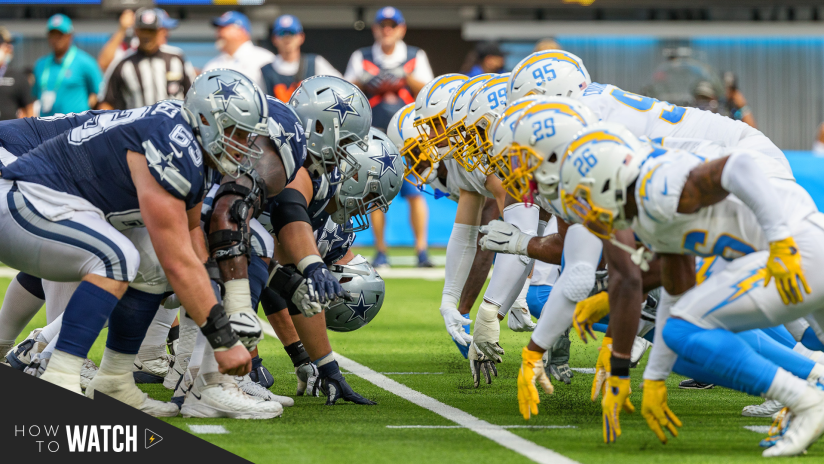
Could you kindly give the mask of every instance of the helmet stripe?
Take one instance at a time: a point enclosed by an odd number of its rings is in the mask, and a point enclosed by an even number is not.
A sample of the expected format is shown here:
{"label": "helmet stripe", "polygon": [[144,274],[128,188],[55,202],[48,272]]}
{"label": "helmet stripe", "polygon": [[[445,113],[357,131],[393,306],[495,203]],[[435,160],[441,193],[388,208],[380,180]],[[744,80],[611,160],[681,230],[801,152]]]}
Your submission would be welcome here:
{"label": "helmet stripe", "polygon": [[603,130],[599,130],[584,135],[571,142],[568,148],[564,154],[564,159],[567,154],[576,150],[587,143],[594,142],[610,142],[625,146],[631,149],[631,147],[620,137]]}
{"label": "helmet stripe", "polygon": [[521,64],[514,70],[512,72],[512,81],[514,81],[522,70],[532,64],[545,59],[550,60],[566,62],[572,64],[583,74],[581,63],[564,52],[556,51],[546,51],[534,55]]}
{"label": "helmet stripe", "polygon": [[530,108],[526,114],[533,114],[545,110],[550,110],[571,116],[577,119],[586,126],[587,123],[583,116],[569,104],[554,102],[543,102],[536,104]]}

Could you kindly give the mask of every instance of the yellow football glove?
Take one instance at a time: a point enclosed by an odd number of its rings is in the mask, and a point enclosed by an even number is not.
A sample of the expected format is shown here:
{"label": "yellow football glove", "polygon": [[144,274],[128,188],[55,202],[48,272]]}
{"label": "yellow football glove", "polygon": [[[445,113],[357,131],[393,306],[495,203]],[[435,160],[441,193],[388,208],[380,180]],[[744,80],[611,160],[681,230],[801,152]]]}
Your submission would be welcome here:
{"label": "yellow football glove", "polygon": [[776,281],[776,286],[784,304],[796,304],[803,301],[803,295],[799,286],[799,281],[807,294],[811,293],[802,269],[800,252],[791,236],[782,240],[770,243],[770,253],[766,267],[765,286],[767,286],[773,277]]}
{"label": "yellow football glove", "polygon": [[522,351],[522,361],[517,380],[519,409],[525,420],[529,420],[532,415],[538,415],[539,394],[535,385],[536,380],[539,382],[545,392],[550,395],[554,393],[554,388],[549,379],[545,373],[542,361],[542,357],[543,353],[532,351],[525,346]]}
{"label": "yellow football glove", "polygon": [[608,375],[611,371],[611,362],[612,338],[604,336],[602,342],[596,364],[595,373],[593,380],[591,392],[591,401],[596,401],[600,393],[603,391],[604,385]]}
{"label": "yellow football glove", "polygon": [[586,343],[589,342],[586,335],[587,331],[594,341],[596,337],[592,329],[592,325],[610,313],[608,292],[602,292],[577,303],[573,317],[573,324],[581,339]]}
{"label": "yellow football glove", "polygon": [[610,376],[607,380],[607,384],[602,401],[603,423],[603,437],[605,443],[613,443],[621,434],[619,417],[621,410],[632,414],[635,410],[629,399],[630,391],[630,381],[629,377],[622,377]]}
{"label": "yellow football glove", "polygon": [[663,430],[665,426],[674,437],[678,437],[678,431],[676,427],[681,427],[682,423],[678,417],[671,411],[667,404],[667,392],[665,381],[659,380],[644,380],[642,408],[642,414],[649,426],[663,444],[667,444],[667,438]]}

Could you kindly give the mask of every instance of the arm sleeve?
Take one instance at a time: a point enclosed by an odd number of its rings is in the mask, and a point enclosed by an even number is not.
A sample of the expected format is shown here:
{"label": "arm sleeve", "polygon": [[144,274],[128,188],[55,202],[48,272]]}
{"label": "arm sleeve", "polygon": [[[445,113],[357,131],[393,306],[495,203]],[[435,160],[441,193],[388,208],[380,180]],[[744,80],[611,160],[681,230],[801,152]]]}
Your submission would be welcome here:
{"label": "arm sleeve", "polygon": [[321,75],[330,75],[338,77],[343,77],[339,71],[335,68],[323,57],[319,55],[316,55],[315,62],[315,68],[316,74]]}
{"label": "arm sleeve", "polygon": [[652,350],[649,356],[647,365],[644,372],[644,379],[649,380],[666,380],[674,365],[677,359],[677,354],[672,351],[665,343],[663,339],[663,330],[670,314],[671,309],[682,295],[674,296],[668,294],[662,287],[661,292],[661,298],[657,307],[655,331]]}
{"label": "arm sleeve", "polygon": [[358,50],[353,53],[349,61],[343,77],[348,81],[355,83],[359,81],[359,77],[363,72],[363,58],[362,53]]}
{"label": "arm sleeve", "polygon": [[412,73],[412,77],[420,82],[427,83],[434,79],[434,75],[427,56],[426,52],[421,49],[417,52],[416,57],[415,68]]}
{"label": "arm sleeve", "polygon": [[723,169],[721,180],[721,185],[724,189],[738,197],[744,204],[752,210],[763,230],[768,241],[773,242],[785,239],[791,235],[789,227],[783,214],[781,204],[767,177],[758,167],[754,158],[747,152],[739,151],[730,155]]}
{"label": "arm sleeve", "polygon": [[452,230],[447,246],[445,271],[446,271],[441,307],[456,308],[475,257],[479,227],[455,223]]}

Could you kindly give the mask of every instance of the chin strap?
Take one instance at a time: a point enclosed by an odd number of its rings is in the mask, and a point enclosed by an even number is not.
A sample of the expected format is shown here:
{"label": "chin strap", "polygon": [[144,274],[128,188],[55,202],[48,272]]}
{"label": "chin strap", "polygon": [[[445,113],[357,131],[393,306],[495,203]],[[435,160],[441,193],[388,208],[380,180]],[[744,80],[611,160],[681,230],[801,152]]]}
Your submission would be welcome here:
{"label": "chin strap", "polygon": [[632,262],[640,267],[643,272],[649,271],[649,263],[653,258],[653,253],[642,246],[636,249],[617,240],[612,236],[609,241],[618,248],[630,254]]}

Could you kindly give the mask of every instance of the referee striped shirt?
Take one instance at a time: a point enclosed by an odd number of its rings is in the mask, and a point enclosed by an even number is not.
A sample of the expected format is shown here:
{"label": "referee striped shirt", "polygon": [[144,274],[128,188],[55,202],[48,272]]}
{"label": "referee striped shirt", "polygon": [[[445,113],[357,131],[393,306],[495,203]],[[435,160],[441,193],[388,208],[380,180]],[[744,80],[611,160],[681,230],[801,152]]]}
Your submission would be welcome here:
{"label": "referee striped shirt", "polygon": [[128,109],[151,105],[166,99],[183,99],[195,77],[194,67],[184,57],[182,50],[166,45],[161,45],[158,51],[152,54],[147,54],[137,49],[129,50],[113,68],[101,91],[102,100],[116,109]]}

